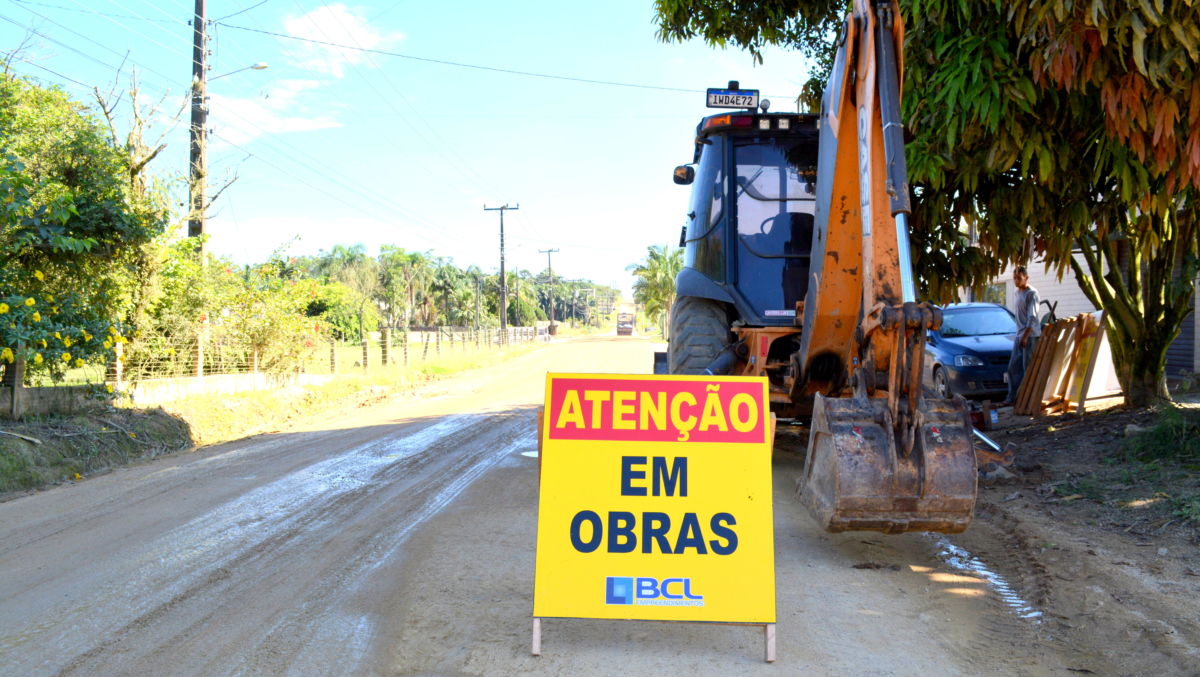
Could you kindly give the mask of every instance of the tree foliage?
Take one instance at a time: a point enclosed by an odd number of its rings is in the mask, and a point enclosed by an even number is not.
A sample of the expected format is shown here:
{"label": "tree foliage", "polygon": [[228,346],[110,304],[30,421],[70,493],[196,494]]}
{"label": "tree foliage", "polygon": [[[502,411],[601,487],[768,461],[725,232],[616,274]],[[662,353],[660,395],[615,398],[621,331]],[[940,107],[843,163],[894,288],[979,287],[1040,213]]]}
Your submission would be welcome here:
{"label": "tree foliage", "polygon": [[110,359],[114,344],[125,341],[125,317],[130,305],[129,282],[136,274],[137,250],[166,229],[167,213],[161,202],[131,193],[125,156],[109,140],[102,125],[80,105],[61,92],[6,75],[0,78],[0,198],[4,203],[0,225],[0,333],[0,364],[24,360],[29,373],[60,377],[67,368]]}
{"label": "tree foliage", "polygon": [[648,247],[646,259],[629,267],[636,279],[634,285],[634,300],[643,306],[643,310],[648,318],[662,327],[665,336],[665,322],[675,298],[675,279],[682,267],[683,255],[682,249],[662,245]]}

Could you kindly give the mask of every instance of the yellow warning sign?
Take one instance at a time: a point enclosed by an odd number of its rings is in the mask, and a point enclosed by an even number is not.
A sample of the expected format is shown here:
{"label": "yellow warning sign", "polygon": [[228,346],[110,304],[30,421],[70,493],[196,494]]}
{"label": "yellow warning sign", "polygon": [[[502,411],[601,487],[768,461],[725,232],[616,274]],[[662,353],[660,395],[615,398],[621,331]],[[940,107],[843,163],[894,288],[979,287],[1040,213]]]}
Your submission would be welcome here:
{"label": "yellow warning sign", "polygon": [[759,623],[775,623],[770,412],[765,378],[567,374],[549,374],[546,384],[533,616]]}

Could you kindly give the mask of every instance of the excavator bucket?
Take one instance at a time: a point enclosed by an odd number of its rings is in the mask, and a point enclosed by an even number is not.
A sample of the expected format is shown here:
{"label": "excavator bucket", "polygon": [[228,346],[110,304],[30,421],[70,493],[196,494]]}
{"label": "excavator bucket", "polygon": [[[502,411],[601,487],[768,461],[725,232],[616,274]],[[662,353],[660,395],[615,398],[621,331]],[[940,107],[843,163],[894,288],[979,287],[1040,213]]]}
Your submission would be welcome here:
{"label": "excavator bucket", "polygon": [[925,399],[918,410],[918,423],[912,451],[906,455],[898,448],[886,399],[856,397],[829,398],[816,394],[807,457],[800,491],[801,501],[826,531],[868,530],[895,533],[912,531],[961,532],[971,523],[977,490],[977,465],[969,427],[961,406],[950,400]]}

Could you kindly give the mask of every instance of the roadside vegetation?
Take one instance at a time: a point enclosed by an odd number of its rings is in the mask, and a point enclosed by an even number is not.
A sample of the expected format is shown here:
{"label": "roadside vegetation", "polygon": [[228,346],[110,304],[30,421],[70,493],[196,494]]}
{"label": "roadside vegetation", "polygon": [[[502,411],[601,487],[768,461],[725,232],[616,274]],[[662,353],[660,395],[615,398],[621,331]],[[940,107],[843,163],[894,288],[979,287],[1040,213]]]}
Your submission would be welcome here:
{"label": "roadside vegetation", "polygon": [[[333,407],[347,406],[528,349],[513,347],[474,354],[425,355],[410,368],[372,366],[369,374],[343,374],[324,386],[245,395],[192,398],[166,410],[134,411],[125,406],[119,384],[154,378],[194,376],[201,364],[204,373],[295,374],[324,363],[328,373],[331,345],[375,339],[385,327],[404,345],[410,331],[440,327],[471,328],[477,337],[499,326],[499,276],[473,267],[460,267],[448,258],[391,244],[372,256],[362,245],[339,245],[315,255],[292,256],[285,245],[262,262],[245,264],[205,253],[201,238],[183,236],[190,214],[175,212],[173,205],[186,204],[187,180],[175,174],[156,175],[152,164],[164,145],[150,139],[150,122],[165,119],[158,111],[146,108],[131,78],[130,115],[123,119],[98,91],[96,103],[78,102],[56,87],[45,87],[0,67],[0,394],[21,386],[84,385],[91,404],[78,413],[11,420],[10,410],[0,411],[0,494],[79,478],[120,464],[259,431],[263,420],[278,423]],[[530,327],[554,314],[565,331],[588,331],[609,322],[619,291],[594,283],[512,268],[507,273],[509,327]],[[129,130],[118,131],[113,120],[130,119]],[[353,370],[353,357],[339,371]]]}
{"label": "roadside vegetation", "polygon": [[[327,384],[231,394],[190,396],[158,408],[142,410],[123,406],[98,389],[94,405],[75,414],[38,416],[0,423],[0,501],[25,491],[82,479],[124,465],[261,433],[273,432],[293,423],[329,415],[407,393],[425,383],[522,355],[545,344],[527,343],[500,349],[448,354],[407,368],[396,364],[372,370],[343,373]],[[573,334],[583,335],[585,328],[571,330]]]}
{"label": "roadside vegetation", "polygon": [[[7,382],[20,377],[25,384],[60,383],[90,366],[90,373],[111,371],[121,362],[127,379],[186,374],[200,352],[219,353],[220,360],[259,372],[294,372],[332,340],[360,341],[386,326],[400,333],[409,328],[444,326],[488,328],[499,326],[499,275],[456,265],[451,259],[397,245],[384,246],[374,257],[361,245],[339,245],[311,256],[291,256],[284,245],[264,262],[245,265],[203,253],[200,237],[182,237],[189,214],[172,211],[187,182],[175,176],[155,176],[150,167],[162,146],[146,140],[146,121],[156,117],[142,108],[135,84],[130,93],[133,123],[125,135],[115,129],[113,108],[101,97],[92,106],[73,100],[59,89],[17,77],[0,69],[0,367]],[[598,326],[619,298],[617,290],[585,280],[568,280],[514,268],[507,273],[509,326],[531,326],[553,314],[561,320]]]}
{"label": "roadside vegetation", "polygon": [[1113,409],[1089,414],[1081,419],[1073,416],[1056,419],[1049,426],[1043,418],[1022,429],[1014,429],[1014,439],[1020,447],[1027,478],[1041,478],[1041,493],[1058,506],[1094,526],[1145,537],[1159,535],[1175,527],[1192,532],[1200,544],[1200,405],[1187,404],[1148,410]]}

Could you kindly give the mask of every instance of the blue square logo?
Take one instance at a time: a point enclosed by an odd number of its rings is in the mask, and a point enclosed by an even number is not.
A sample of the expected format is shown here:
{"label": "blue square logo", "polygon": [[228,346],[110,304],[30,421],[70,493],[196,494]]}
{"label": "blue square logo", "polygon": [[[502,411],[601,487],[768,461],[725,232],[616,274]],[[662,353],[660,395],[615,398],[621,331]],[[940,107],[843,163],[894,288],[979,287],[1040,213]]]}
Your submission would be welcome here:
{"label": "blue square logo", "polygon": [[606,582],[606,604],[633,605],[634,582],[632,577],[607,577]]}

